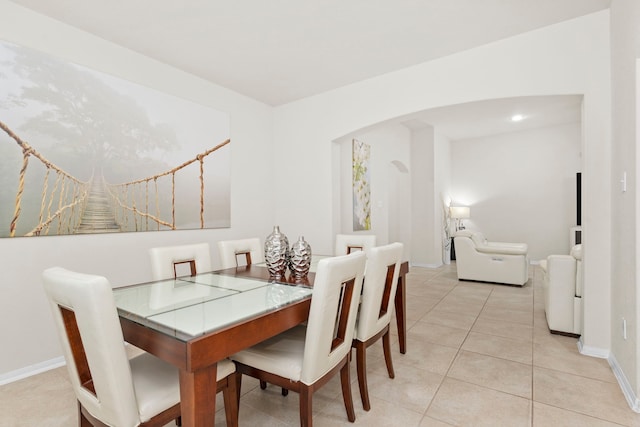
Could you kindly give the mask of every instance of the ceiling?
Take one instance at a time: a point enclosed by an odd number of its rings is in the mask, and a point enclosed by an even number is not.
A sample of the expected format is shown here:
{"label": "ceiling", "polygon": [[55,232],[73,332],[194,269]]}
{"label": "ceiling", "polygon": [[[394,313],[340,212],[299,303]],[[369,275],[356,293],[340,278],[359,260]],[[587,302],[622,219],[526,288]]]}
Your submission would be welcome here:
{"label": "ceiling", "polygon": [[[437,132],[448,137],[451,141],[483,137],[493,135],[580,122],[582,107],[582,95],[559,95],[555,96],[538,96],[507,98],[481,101],[430,109],[394,120],[413,130],[421,129],[427,126],[433,126]],[[511,121],[514,114],[523,116],[521,121]]]}
{"label": "ceiling", "polygon": [[187,1],[165,0],[11,0],[15,3],[255,99],[276,106],[356,82],[542,27],[608,8],[611,0],[270,0],[191,0]]}

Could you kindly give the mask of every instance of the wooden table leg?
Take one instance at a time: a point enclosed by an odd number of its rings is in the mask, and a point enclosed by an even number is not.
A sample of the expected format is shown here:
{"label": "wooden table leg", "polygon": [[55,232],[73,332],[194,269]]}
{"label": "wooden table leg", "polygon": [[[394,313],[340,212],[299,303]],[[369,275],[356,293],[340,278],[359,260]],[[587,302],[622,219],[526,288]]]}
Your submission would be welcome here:
{"label": "wooden table leg", "polygon": [[186,427],[201,427],[205,426],[209,427],[215,425],[215,409],[217,386],[217,363],[194,372],[188,372],[181,369],[179,378],[180,382],[181,411],[182,425]]}
{"label": "wooden table leg", "polygon": [[406,277],[405,277],[408,270],[408,263],[403,263],[398,278],[398,284],[395,297],[395,302],[396,317],[399,339],[400,354],[406,354]]}

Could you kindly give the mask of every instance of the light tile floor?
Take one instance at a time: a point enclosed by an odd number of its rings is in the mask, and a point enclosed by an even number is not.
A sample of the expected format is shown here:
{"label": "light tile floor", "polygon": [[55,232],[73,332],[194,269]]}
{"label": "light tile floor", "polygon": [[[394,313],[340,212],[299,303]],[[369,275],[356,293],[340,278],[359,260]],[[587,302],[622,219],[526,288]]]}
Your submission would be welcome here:
{"label": "light tile floor", "polygon": [[[640,415],[630,410],[606,360],[583,356],[577,351],[576,339],[549,334],[545,320],[539,267],[532,266],[530,280],[523,288],[470,282],[458,282],[453,264],[435,269],[412,267],[408,277],[408,351],[404,356],[398,352],[397,335],[393,337],[393,354],[396,377],[393,381],[387,377],[380,344],[370,348],[368,360],[371,412],[362,411],[354,364],[352,368],[353,392],[357,425],[419,427],[460,426],[640,426]],[[71,427],[76,425],[76,403],[64,367],[0,387],[0,427]],[[298,396],[294,393],[282,398],[279,388],[273,386],[261,391],[254,379],[244,378],[240,410],[240,426],[298,426]],[[339,383],[337,377],[314,395],[314,422],[316,426],[349,426],[342,401]],[[226,425],[219,394],[216,426]]]}

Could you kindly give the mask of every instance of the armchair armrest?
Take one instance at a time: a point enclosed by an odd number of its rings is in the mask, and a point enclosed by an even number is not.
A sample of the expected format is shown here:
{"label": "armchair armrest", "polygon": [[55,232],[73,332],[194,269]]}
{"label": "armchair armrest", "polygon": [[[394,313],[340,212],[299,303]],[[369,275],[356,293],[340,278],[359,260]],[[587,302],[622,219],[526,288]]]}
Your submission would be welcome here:
{"label": "armchair armrest", "polygon": [[576,296],[577,261],[573,256],[567,255],[551,255],[547,257],[547,271],[544,277],[543,286],[545,310],[546,317],[549,328],[552,332],[561,332],[580,335],[581,325],[581,298]]}
{"label": "armchair armrest", "polygon": [[484,245],[480,245],[476,246],[476,251],[483,253],[495,254],[512,255],[527,255],[528,249],[528,245],[523,243],[511,243],[493,242],[489,242]]}
{"label": "armchair armrest", "polygon": [[565,288],[573,295],[575,295],[576,269],[576,261],[574,257],[569,255],[550,255],[547,259],[547,276],[550,280],[550,282],[557,283],[557,285]]}

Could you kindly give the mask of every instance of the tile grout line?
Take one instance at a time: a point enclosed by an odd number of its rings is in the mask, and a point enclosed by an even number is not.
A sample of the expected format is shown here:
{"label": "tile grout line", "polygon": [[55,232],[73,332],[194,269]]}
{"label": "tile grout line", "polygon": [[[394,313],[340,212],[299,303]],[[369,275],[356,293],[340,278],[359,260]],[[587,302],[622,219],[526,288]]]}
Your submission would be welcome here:
{"label": "tile grout line", "polygon": [[[465,337],[456,351],[456,353],[443,376],[430,401],[425,410],[423,418],[427,416],[427,414],[433,403],[444,381],[447,377],[453,365],[458,358],[461,350],[469,335],[473,327],[477,321],[489,298],[493,292],[493,287],[492,287],[483,304],[482,309],[478,313],[474,321],[467,331]],[[439,303],[435,305],[432,309],[436,307],[444,298],[450,294],[453,290],[459,286],[459,280],[454,287],[442,297]],[[440,419],[434,418],[440,421]]]}
{"label": "tile grout line", "polygon": [[[450,294],[457,286],[457,283],[437,300],[439,301],[426,311],[417,321],[414,325],[407,329],[407,335],[412,328],[416,326],[417,322],[418,322],[426,316],[440,304],[444,298]],[[441,380],[432,397],[429,403],[425,409],[418,425],[420,425],[427,415],[429,409],[435,398],[446,375],[443,375]],[[420,285],[428,286],[429,282],[434,279],[438,278],[445,275],[446,273],[450,273],[452,271],[444,271],[423,281]]]}
{"label": "tile grout line", "polygon": [[534,360],[535,354],[535,331],[536,325],[535,312],[536,296],[537,292],[536,287],[536,277],[537,269],[533,265],[533,272],[531,280],[532,292],[532,310],[531,314],[532,318],[531,345],[531,383],[530,426],[533,427],[534,423],[534,419],[535,393],[534,395],[535,386],[534,382],[535,382],[534,368],[535,364]]}
{"label": "tile grout line", "polygon": [[[428,416],[427,414],[441,387],[443,382],[446,377],[446,373],[445,373],[433,394],[433,395],[429,403],[425,409],[420,424],[422,424],[422,421]],[[451,293],[458,285],[457,282],[453,287],[440,298],[438,302],[425,313],[422,318],[432,311],[437,305],[441,303],[443,299]],[[437,275],[432,278],[432,279],[443,275],[445,272],[442,273]],[[424,283],[427,284],[431,279],[429,279]],[[453,359],[454,361],[458,353],[456,351],[456,355]],[[433,418],[439,421],[443,421],[435,418]],[[447,373],[450,368],[449,366]],[[465,338],[466,341],[466,335]]]}

